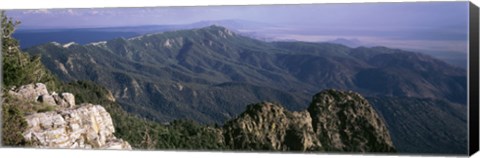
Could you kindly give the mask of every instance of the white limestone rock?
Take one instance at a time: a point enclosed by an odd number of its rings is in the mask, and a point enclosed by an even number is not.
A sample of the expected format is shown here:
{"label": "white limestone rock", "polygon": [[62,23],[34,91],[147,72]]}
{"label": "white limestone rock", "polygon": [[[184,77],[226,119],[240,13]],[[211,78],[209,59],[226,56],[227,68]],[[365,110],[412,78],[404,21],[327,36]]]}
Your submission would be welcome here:
{"label": "white limestone rock", "polygon": [[75,106],[75,98],[73,94],[69,93],[61,93],[61,96],[63,99],[67,104],[67,106],[71,108]]}
{"label": "white limestone rock", "polygon": [[130,143],[114,137],[115,129],[110,114],[101,106],[87,103],[76,106],[74,94],[68,93],[62,93],[58,94],[55,92],[49,93],[45,85],[40,83],[21,86],[18,88],[14,88],[8,92],[12,95],[25,100],[48,104],[57,106],[56,111],[43,112],[30,114],[25,116],[26,121],[28,124],[27,130],[22,133],[26,140],[32,142],[34,147],[43,148],[77,148],[88,149],[92,148],[101,149],[131,149]]}
{"label": "white limestone rock", "polygon": [[26,116],[26,120],[28,124],[28,129],[23,133],[26,140],[34,142],[34,146],[41,148],[87,148],[110,149],[131,149],[131,146],[126,142],[117,138],[112,134],[115,132],[112,120],[109,113],[100,105],[85,104],[77,108],[69,108],[57,111],[38,113]]}
{"label": "white limestone rock", "polygon": [[38,98],[38,96],[47,95],[48,95],[48,92],[46,86],[42,83],[37,83],[35,84],[31,84],[20,86],[19,88],[15,88],[9,91],[9,94],[16,96],[22,99],[24,99],[28,101],[36,101]]}
{"label": "white limestone rock", "polygon": [[37,101],[51,105],[57,105],[55,100],[52,95],[50,95],[46,94],[48,95],[43,95],[39,96]]}

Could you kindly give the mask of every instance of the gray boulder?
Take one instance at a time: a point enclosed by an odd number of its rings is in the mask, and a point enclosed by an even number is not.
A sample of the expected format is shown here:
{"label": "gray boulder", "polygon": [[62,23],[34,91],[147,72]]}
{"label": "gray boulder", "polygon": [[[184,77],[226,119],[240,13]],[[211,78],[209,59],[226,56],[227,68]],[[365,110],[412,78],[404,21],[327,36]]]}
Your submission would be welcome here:
{"label": "gray boulder", "polygon": [[35,101],[37,100],[39,96],[46,95],[48,95],[48,92],[46,86],[42,83],[37,83],[35,84],[31,84],[20,86],[19,88],[15,88],[9,91],[8,93],[10,94],[29,101]]}
{"label": "gray boulder", "polygon": [[75,98],[73,94],[69,93],[61,93],[60,95],[66,103],[67,107],[69,107],[70,108],[75,106]]}
{"label": "gray boulder", "polygon": [[47,95],[43,95],[39,96],[37,101],[51,105],[56,105],[56,102],[53,96],[48,94]]}

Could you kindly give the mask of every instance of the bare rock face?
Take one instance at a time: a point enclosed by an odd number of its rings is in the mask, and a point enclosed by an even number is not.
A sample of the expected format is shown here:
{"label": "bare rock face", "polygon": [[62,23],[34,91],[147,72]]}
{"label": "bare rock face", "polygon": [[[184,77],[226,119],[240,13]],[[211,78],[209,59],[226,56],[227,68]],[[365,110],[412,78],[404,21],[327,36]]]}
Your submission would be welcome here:
{"label": "bare rock face", "polygon": [[55,105],[64,108],[71,108],[75,106],[75,98],[73,94],[69,93],[64,93],[58,94],[54,92],[49,93],[46,87],[43,83],[37,83],[35,84],[30,84],[21,86],[18,88],[14,88],[8,92],[10,93],[9,94],[16,96],[27,101],[37,101],[43,103],[45,103],[51,105]]}
{"label": "bare rock face", "polygon": [[58,96],[60,97],[56,97],[57,99],[56,98],[57,104],[58,102],[60,106],[64,107],[68,107],[70,108],[75,106],[75,102],[74,95],[70,93],[62,93]]}
{"label": "bare rock face", "polygon": [[28,101],[36,101],[38,98],[38,96],[47,95],[49,94],[45,85],[41,83],[36,83],[38,84],[31,84],[20,86],[19,88],[15,88],[15,87],[11,90],[9,92],[10,94],[18,97],[22,99],[24,99]]}
{"label": "bare rock face", "polygon": [[311,151],[323,151],[325,150],[322,145],[318,138],[317,138],[312,126],[312,120],[309,113],[306,111],[301,112],[293,112],[290,121],[290,125],[286,132],[285,144],[288,144],[290,150]]}
{"label": "bare rock face", "polygon": [[270,103],[260,103],[247,106],[247,110],[236,118],[226,123],[223,128],[226,145],[233,149],[256,150],[293,151],[333,151],[356,152],[394,152],[395,150],[389,134],[387,128],[369,103],[357,93],[326,90],[314,96],[313,100],[308,110],[300,112],[291,112],[284,109],[281,105]]}
{"label": "bare rock face", "polygon": [[319,150],[321,145],[317,138],[313,134],[313,129],[311,126],[311,120],[308,114],[304,113],[290,112],[286,110],[281,106],[277,104],[265,102],[266,103],[254,104],[247,106],[247,110],[237,118],[227,123],[224,127],[224,132],[225,142],[234,149],[255,150],[274,150],[279,151],[296,150],[300,151],[311,150]]}
{"label": "bare rock face", "polygon": [[114,127],[109,113],[100,105],[85,104],[75,109],[67,109],[56,111],[42,113],[38,113],[26,116],[29,127],[24,133],[26,140],[33,142],[34,146],[42,148],[87,148],[110,149],[131,149],[130,145],[126,142],[120,139],[118,139],[113,135],[114,131]]}
{"label": "bare rock face", "polygon": [[14,89],[9,92],[12,95],[26,99],[57,106],[57,110],[46,112],[30,114],[25,117],[28,124],[28,128],[23,134],[24,138],[32,143],[34,147],[43,148],[77,148],[114,149],[131,149],[129,143],[115,137],[113,133],[115,132],[112,120],[110,115],[102,106],[85,103],[76,107],[74,95],[70,93],[61,93],[59,96],[56,92],[49,93],[43,84],[39,83],[34,86],[32,84],[23,86],[18,89]]}
{"label": "bare rock face", "polygon": [[51,105],[55,105],[57,104],[55,99],[52,95],[47,94],[39,96],[37,101]]}
{"label": "bare rock face", "polygon": [[115,102],[116,101],[114,96],[113,95],[111,91],[107,90],[107,96],[106,96],[108,100],[109,100],[113,102]]}
{"label": "bare rock face", "polygon": [[345,151],[368,152],[390,152],[395,151],[394,147],[387,129],[385,125],[368,101],[359,94],[351,92],[344,92],[333,90],[326,90],[315,95],[311,104],[308,110],[312,117],[313,127],[321,142],[324,143],[326,149],[333,151]]}

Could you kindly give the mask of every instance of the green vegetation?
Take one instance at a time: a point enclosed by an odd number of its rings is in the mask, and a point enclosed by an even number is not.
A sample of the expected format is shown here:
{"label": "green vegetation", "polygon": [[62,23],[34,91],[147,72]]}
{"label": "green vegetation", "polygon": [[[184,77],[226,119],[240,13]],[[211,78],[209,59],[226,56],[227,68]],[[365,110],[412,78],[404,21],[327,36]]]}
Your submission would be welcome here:
{"label": "green vegetation", "polygon": [[368,100],[383,117],[390,132],[392,140],[396,146],[399,152],[449,154],[468,153],[468,141],[467,106],[451,103],[443,100],[426,98],[400,97],[369,97]]}
{"label": "green vegetation", "polygon": [[18,104],[13,103],[3,96],[2,99],[3,104],[2,105],[2,140],[2,145],[11,146],[25,146],[27,143],[23,137],[22,132],[26,129],[28,124],[27,123],[24,118],[24,112]]}
{"label": "green vegetation", "polygon": [[180,120],[174,121],[168,125],[163,125],[131,114],[126,112],[116,103],[108,99],[108,90],[89,81],[78,81],[62,85],[61,87],[62,91],[66,91],[75,94],[77,103],[82,103],[87,102],[95,104],[99,104],[105,107],[112,117],[116,132],[115,135],[129,142],[133,148],[142,149],[197,149],[195,150],[204,149],[224,149],[223,139],[219,130],[213,127],[206,126],[187,120]]}
{"label": "green vegetation", "polygon": [[2,57],[3,81],[2,88],[9,88],[13,86],[17,86],[26,84],[33,83],[41,82],[46,84],[49,89],[56,89],[56,84],[59,83],[57,79],[48,70],[44,68],[38,56],[31,57],[27,54],[22,52],[19,47],[17,40],[12,37],[16,25],[20,24],[20,22],[6,17],[3,12],[1,17],[2,21],[2,30],[1,28],[2,36]]}
{"label": "green vegetation", "polygon": [[21,52],[18,47],[18,42],[13,38],[11,36],[19,22],[15,22],[11,19],[8,19],[2,11],[1,14],[1,28],[0,32],[2,45],[2,66],[3,70],[2,97],[2,141],[3,145],[14,146],[22,146],[27,144],[23,138],[22,133],[27,127],[27,123],[24,118],[25,113],[32,110],[28,104],[20,101],[11,97],[6,93],[6,89],[12,86],[35,81],[42,80],[45,78],[38,78],[30,74],[33,73],[40,73],[34,70],[37,63],[41,65],[41,63],[37,60],[31,61],[28,55]]}
{"label": "green vegetation", "polygon": [[41,105],[36,105],[35,108],[36,110],[34,111],[40,112],[38,113],[45,112],[53,111],[57,108],[55,106],[46,104],[39,104]]}

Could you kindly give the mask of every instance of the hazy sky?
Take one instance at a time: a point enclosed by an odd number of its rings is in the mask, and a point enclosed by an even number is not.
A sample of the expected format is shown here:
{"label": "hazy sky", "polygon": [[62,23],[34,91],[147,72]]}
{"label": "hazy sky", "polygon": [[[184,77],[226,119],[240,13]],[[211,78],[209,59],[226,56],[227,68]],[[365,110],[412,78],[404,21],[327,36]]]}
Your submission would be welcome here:
{"label": "hazy sky", "polygon": [[7,11],[8,15],[23,22],[19,28],[66,28],[147,25],[184,24],[207,20],[241,19],[271,24],[295,31],[271,35],[281,39],[293,39],[309,41],[315,41],[330,40],[338,38],[357,39],[365,43],[415,49],[441,50],[455,52],[466,52],[468,28],[468,2],[416,2],[412,3],[373,3],[341,4],[293,5],[234,6],[190,7],[127,8],[66,9],[34,10],[15,10]]}

